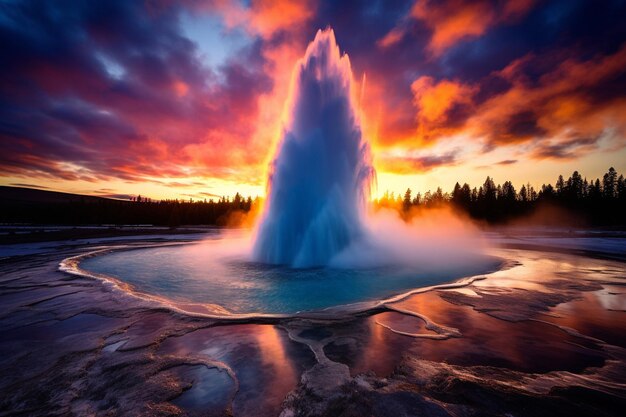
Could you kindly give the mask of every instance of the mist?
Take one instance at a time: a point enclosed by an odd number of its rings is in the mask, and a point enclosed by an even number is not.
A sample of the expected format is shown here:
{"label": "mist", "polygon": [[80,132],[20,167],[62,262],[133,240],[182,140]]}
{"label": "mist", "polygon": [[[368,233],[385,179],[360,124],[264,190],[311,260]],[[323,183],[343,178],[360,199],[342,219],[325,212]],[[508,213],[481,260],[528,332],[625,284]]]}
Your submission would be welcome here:
{"label": "mist", "polygon": [[335,268],[372,268],[390,265],[426,269],[442,266],[466,265],[478,259],[484,242],[477,229],[451,211],[442,209],[415,216],[407,223],[392,211],[367,212],[371,184],[376,180],[368,142],[362,136],[358,107],[354,99],[356,90],[348,57],[341,54],[332,29],[317,32],[301,60],[296,63],[286,108],[282,132],[268,178],[268,196],[254,236],[252,261],[302,268],[327,266]]}
{"label": "mist", "polygon": [[448,208],[441,208],[420,211],[405,222],[396,210],[385,209],[367,215],[364,234],[329,262],[329,266],[337,268],[357,269],[390,266],[402,266],[427,270],[467,267],[473,263],[481,263],[485,261],[484,253],[487,243],[479,228],[468,219],[461,216]]}

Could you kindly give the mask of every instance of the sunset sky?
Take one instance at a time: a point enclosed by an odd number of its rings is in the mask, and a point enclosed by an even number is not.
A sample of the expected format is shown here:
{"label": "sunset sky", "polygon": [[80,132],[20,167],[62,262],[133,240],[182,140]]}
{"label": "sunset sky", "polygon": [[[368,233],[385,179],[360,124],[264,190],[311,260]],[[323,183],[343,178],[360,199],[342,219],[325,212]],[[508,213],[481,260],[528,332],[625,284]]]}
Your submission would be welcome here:
{"label": "sunset sky", "polygon": [[26,186],[88,194],[126,196],[139,194],[155,198],[206,199],[227,194],[264,195],[267,166],[277,139],[293,66],[319,28],[333,27],[341,49],[349,55],[360,95],[365,137],[371,142],[378,176],[378,192],[443,188],[449,192],[457,180],[479,186],[489,174],[499,183],[509,179],[517,186],[529,182],[536,187],[578,170],[589,179],[599,177],[611,166],[626,174],[626,2],[561,0],[478,1],[460,0],[432,1],[248,1],[202,0],[10,1],[0,2],[0,185]]}

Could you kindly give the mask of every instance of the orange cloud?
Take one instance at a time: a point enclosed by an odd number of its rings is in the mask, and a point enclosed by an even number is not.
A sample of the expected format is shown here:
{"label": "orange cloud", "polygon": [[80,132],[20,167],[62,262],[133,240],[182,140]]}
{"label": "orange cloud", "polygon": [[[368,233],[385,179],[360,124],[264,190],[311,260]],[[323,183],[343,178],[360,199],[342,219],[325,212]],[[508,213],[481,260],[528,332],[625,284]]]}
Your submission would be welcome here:
{"label": "orange cloud", "polygon": [[417,1],[412,9],[411,14],[414,18],[421,20],[433,31],[429,45],[429,49],[437,56],[444,50],[461,39],[468,37],[474,37],[482,35],[488,27],[492,25],[496,19],[495,10],[486,2],[465,2],[461,0],[453,0],[453,1],[433,3],[429,1]]}
{"label": "orange cloud", "polygon": [[[626,45],[613,55],[597,57],[587,60],[566,59],[537,80],[533,80],[526,75],[525,69],[535,67],[545,58],[529,56],[513,62],[502,70],[492,74],[480,83],[473,85],[447,80],[436,82],[430,77],[421,77],[414,81],[411,87],[417,112],[417,140],[431,139],[435,141],[449,135],[461,133],[485,141],[487,151],[498,145],[528,144],[531,156],[540,159],[548,158],[571,159],[596,148],[599,141],[604,140],[618,148],[626,145],[623,139],[626,135],[626,100],[610,86],[619,85],[626,62]],[[485,90],[490,82],[497,79],[508,82],[508,88],[492,94]]]}
{"label": "orange cloud", "polygon": [[[545,74],[535,82],[529,81],[522,71],[525,62],[514,62],[496,75],[508,80],[512,86],[506,91],[492,97],[476,108],[475,115],[468,120],[468,127],[477,134],[487,136],[492,144],[520,142],[538,138],[545,138],[565,144],[570,144],[572,148],[584,143],[597,141],[607,130],[614,129],[623,136],[626,132],[626,111],[625,100],[618,95],[611,97],[612,91],[608,87],[620,77],[626,64],[626,45],[614,54],[583,61],[572,59],[565,60],[552,71]],[[530,58],[527,62],[531,66],[534,60]]]}
{"label": "orange cloud", "polygon": [[[461,135],[484,144],[484,150],[489,151],[498,146],[522,146],[523,152],[535,159],[574,159],[603,146],[613,149],[620,149],[626,146],[626,101],[619,89],[624,79],[623,70],[626,66],[626,44],[613,55],[598,56],[585,60],[575,59],[572,51],[565,52],[570,58],[529,55],[515,61],[475,83],[464,83],[458,80],[437,80],[428,76],[420,76],[411,85],[416,125],[410,126],[406,132],[376,132],[386,140],[378,140],[376,144],[381,157],[377,159],[377,166],[384,171],[402,173],[428,171],[438,161],[451,162],[449,158],[426,159],[400,155],[385,156],[386,150],[408,145],[412,148],[428,147],[451,136]],[[539,78],[530,77],[533,68],[553,66]],[[494,84],[498,86],[496,90],[490,90]],[[380,87],[375,94],[383,94]]]}
{"label": "orange cloud", "polygon": [[[429,51],[435,56],[439,55],[451,46],[464,39],[473,38],[483,35],[489,28],[498,24],[512,22],[526,14],[535,4],[536,0],[511,0],[495,3],[485,0],[480,1],[472,0],[448,0],[444,1],[422,0],[417,0],[411,9],[409,17],[424,23],[432,32],[428,47]],[[402,25],[397,26],[378,42],[380,46],[387,47],[399,41],[403,38],[406,27],[403,21]]]}
{"label": "orange cloud", "polygon": [[247,6],[239,2],[228,0],[217,0],[206,7],[210,10],[219,13],[228,27],[242,27],[249,31],[260,35],[264,38],[269,38],[278,31],[298,29],[301,25],[313,16],[315,9],[313,0],[305,0],[296,2],[284,0],[254,0]]}
{"label": "orange cloud", "polygon": [[450,130],[451,119],[448,113],[454,108],[470,105],[472,101],[472,96],[476,91],[475,87],[463,84],[457,81],[443,80],[435,84],[433,77],[423,76],[412,82],[411,88],[414,98],[414,104],[418,110],[417,116],[418,126],[418,137],[425,139],[429,137],[442,135]]}
{"label": "orange cloud", "polygon": [[266,0],[254,0],[251,5],[251,22],[255,29],[262,35],[267,36],[272,34],[277,31],[300,25],[305,21],[312,17],[313,13],[312,1],[300,1],[296,2],[288,1]]}
{"label": "orange cloud", "polygon": [[400,41],[404,36],[404,30],[399,27],[395,27],[389,32],[381,39],[376,43],[380,46],[384,48],[388,47]]}

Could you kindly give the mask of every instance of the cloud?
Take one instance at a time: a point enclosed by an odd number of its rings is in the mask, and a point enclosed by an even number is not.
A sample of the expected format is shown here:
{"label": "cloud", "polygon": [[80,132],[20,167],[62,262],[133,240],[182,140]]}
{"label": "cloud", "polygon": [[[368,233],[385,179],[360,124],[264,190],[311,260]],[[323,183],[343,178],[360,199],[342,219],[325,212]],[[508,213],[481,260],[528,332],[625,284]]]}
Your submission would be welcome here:
{"label": "cloud", "polygon": [[[447,0],[443,1],[425,0],[416,0],[410,12],[410,18],[420,21],[432,31],[428,46],[429,51],[436,56],[441,55],[445,50],[461,41],[481,36],[491,27],[503,23],[510,23],[524,16],[534,6],[535,0],[510,0],[502,2],[467,0]],[[403,38],[410,27],[405,19],[385,35],[379,42],[380,46],[387,47],[398,42]]]}
{"label": "cloud", "polygon": [[[466,128],[476,135],[485,137],[489,147],[514,143],[535,142],[539,149],[534,155],[545,157],[572,157],[575,149],[583,151],[582,143],[587,146],[597,142],[610,130],[615,132],[615,137],[626,135],[626,101],[618,85],[626,81],[623,69],[626,64],[626,44],[614,53],[607,55],[597,55],[587,59],[580,59],[573,50],[568,57],[534,80],[528,74],[545,64],[546,56],[535,56],[514,62],[502,70],[494,73],[492,77],[500,78],[509,83],[509,88],[475,104],[473,115],[467,119]],[[544,145],[549,140],[553,145]]]}
{"label": "cloud", "polygon": [[386,172],[390,172],[398,174],[411,174],[427,172],[442,166],[451,166],[457,164],[457,151],[453,151],[438,155],[422,155],[410,156],[381,155],[376,161],[377,169],[381,169]]}
{"label": "cloud", "polygon": [[253,0],[248,3],[232,0],[215,0],[203,2],[192,2],[190,6],[204,12],[208,11],[220,14],[228,27],[241,27],[253,34],[257,34],[267,39],[283,31],[290,31],[302,25],[314,15],[314,2],[310,0],[304,0],[295,2],[270,0]]}
{"label": "cloud", "polygon": [[[600,7],[591,3],[556,0],[552,2],[513,2],[417,1],[395,19],[377,39],[381,48],[362,48],[370,63],[367,74],[368,98],[365,110],[374,127],[372,135],[380,149],[426,145],[461,133],[473,142],[484,142],[485,152],[501,145],[525,145],[537,139],[558,137],[568,140],[578,137],[600,137],[603,131],[614,129],[620,118],[617,98],[626,96],[622,83],[609,77],[597,77],[582,86],[582,94],[578,97],[571,97],[549,86],[544,77],[551,73],[558,79],[558,66],[567,62],[582,62],[597,69],[603,64],[595,62],[618,52],[626,41],[626,31],[617,16],[626,10],[623,3],[609,0]],[[445,32],[446,25],[437,25],[440,20],[454,20],[454,16],[475,14],[481,8],[485,9],[485,19],[479,19],[481,35],[458,35],[453,32]],[[418,83],[428,80],[419,90],[439,98],[434,117],[426,117],[412,83]],[[567,114],[567,108],[575,108],[584,115],[588,106],[575,105],[574,98],[583,103],[592,98],[589,104],[592,108],[589,127],[594,133],[578,132],[584,123]],[[528,100],[539,96],[542,90],[565,103],[560,112],[553,112],[541,98],[532,105]],[[591,78],[584,73],[563,75],[573,87],[578,79]],[[436,87],[450,91],[449,103],[444,102]],[[569,120],[579,127],[570,133],[556,127],[569,125]],[[416,11],[430,18],[426,20],[417,19],[412,13]],[[449,45],[433,54],[434,44]],[[454,30],[467,31],[466,25],[456,25]],[[453,94],[454,88],[463,90],[463,95]],[[438,29],[442,33],[438,38],[434,35]],[[385,47],[380,45],[381,39],[385,39]],[[616,107],[611,111],[605,103]],[[560,114],[559,120],[549,119]],[[435,38],[444,40],[433,44]],[[354,68],[360,68],[356,60]],[[410,112],[412,105],[417,111]]]}
{"label": "cloud", "polygon": [[[155,176],[183,177],[194,174],[228,176],[227,168],[240,161],[231,157],[230,147],[247,147],[252,150],[259,145],[250,143],[259,110],[258,98],[272,89],[272,80],[264,71],[265,60],[259,43],[252,43],[230,59],[217,72],[204,66],[193,42],[183,36],[177,20],[182,7],[174,3],[162,3],[160,7],[150,7],[153,3],[114,1],[99,3],[85,2],[70,10],[55,2],[41,3],[26,1],[6,5],[0,24],[1,57],[6,64],[0,84],[0,119],[4,121],[0,130],[0,173],[6,174],[92,181],[114,178],[138,181]],[[201,161],[188,151],[193,147],[205,147]],[[257,154],[246,162],[261,164],[265,156]]]}
{"label": "cloud", "polygon": [[301,24],[313,16],[314,11],[312,1],[286,2],[279,2],[272,0],[256,0],[252,1],[251,14],[251,22],[253,27],[258,31],[265,36],[272,34],[280,30],[288,29]]}
{"label": "cloud", "polygon": [[509,159],[507,160],[503,160],[496,163],[496,165],[510,165],[515,164],[519,161],[517,160],[513,160]]}
{"label": "cloud", "polygon": [[435,83],[433,77],[423,76],[414,81],[410,86],[414,96],[414,103],[417,109],[417,117],[419,133],[419,137],[426,139],[430,137],[443,135],[455,128],[455,119],[466,115],[469,107],[472,102],[472,96],[475,92],[475,87],[468,85],[464,85],[456,81],[445,80]]}
{"label": "cloud", "polygon": [[[505,146],[525,144],[531,151],[528,156],[539,159],[572,159],[595,148],[602,139],[611,142],[618,147],[626,145],[622,140],[626,135],[626,90],[621,86],[626,80],[623,70],[626,65],[626,44],[610,55],[597,55],[583,60],[574,50],[561,52],[557,63],[548,55],[528,55],[511,63],[504,68],[493,72],[478,82],[469,84],[456,80],[436,80],[424,75],[412,83],[416,113],[417,127],[416,140],[428,139],[432,141],[443,140],[452,135],[461,134],[483,141],[485,153],[499,146]],[[538,68],[544,69],[540,76],[531,76]],[[494,84],[500,84],[497,90],[492,89]]]}
{"label": "cloud", "polygon": [[552,143],[554,142],[542,143],[536,146],[532,154],[535,159],[573,159],[580,155],[583,152],[592,151],[595,147],[597,140],[596,138],[580,138],[561,142]]}
{"label": "cloud", "polygon": [[202,196],[214,198],[219,198],[223,196],[221,196],[213,193],[205,192],[199,192],[201,193],[197,193]]}
{"label": "cloud", "polygon": [[382,38],[377,41],[378,45],[384,48],[391,46],[401,41],[405,34],[405,29],[399,27],[395,27],[390,31]]}

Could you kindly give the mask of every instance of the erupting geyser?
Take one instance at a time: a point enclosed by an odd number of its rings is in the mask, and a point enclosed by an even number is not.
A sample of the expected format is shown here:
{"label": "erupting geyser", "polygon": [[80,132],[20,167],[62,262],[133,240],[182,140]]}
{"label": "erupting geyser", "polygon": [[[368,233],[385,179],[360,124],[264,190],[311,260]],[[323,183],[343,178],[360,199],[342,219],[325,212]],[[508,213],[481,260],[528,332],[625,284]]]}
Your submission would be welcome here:
{"label": "erupting geyser", "polygon": [[288,314],[342,307],[350,311],[361,311],[388,299],[419,288],[437,285],[499,268],[502,261],[482,254],[481,238],[472,225],[444,210],[435,210],[406,222],[393,211],[380,210],[375,213],[365,210],[374,176],[369,147],[362,135],[349,59],[341,55],[332,30],[319,31],[295,67],[280,140],[270,171],[266,206],[257,230],[252,253],[255,263],[251,263],[248,236],[237,231],[223,231],[219,238],[206,240],[197,244],[153,247],[86,258],[81,263],[88,275],[117,277],[131,284],[140,292],[185,302],[206,304],[213,314]]}
{"label": "erupting geyser", "polygon": [[295,66],[287,108],[288,118],[284,122],[276,156],[270,170],[267,200],[263,217],[259,225],[253,250],[253,258],[258,262],[304,267],[327,265],[331,258],[363,235],[363,211],[370,192],[370,185],[374,175],[368,143],[363,140],[358,113],[354,100],[354,86],[349,58],[341,55],[332,29],[318,31],[314,40],[308,47],[304,56]]}

